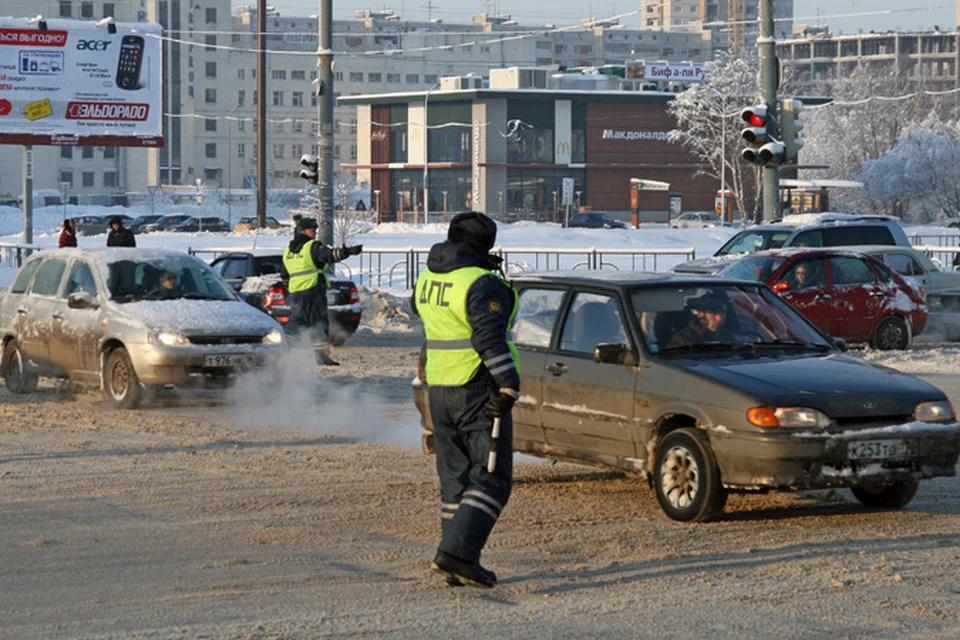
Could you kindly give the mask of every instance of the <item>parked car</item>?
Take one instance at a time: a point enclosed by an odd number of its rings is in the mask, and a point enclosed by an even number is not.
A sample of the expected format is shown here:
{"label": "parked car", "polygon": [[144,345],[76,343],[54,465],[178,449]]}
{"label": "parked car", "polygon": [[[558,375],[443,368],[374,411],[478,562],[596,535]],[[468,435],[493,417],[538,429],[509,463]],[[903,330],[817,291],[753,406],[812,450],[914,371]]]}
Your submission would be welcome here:
{"label": "parked car", "polygon": [[[235,232],[240,233],[254,230],[258,228],[258,219],[255,215],[250,217],[242,217],[234,228]],[[271,229],[278,229],[285,226],[274,217],[268,216],[265,218],[266,228]]]}
{"label": "parked car", "polygon": [[705,228],[725,226],[724,222],[718,214],[707,212],[688,212],[682,214],[670,222],[670,228]]}
{"label": "parked car", "polygon": [[110,230],[107,217],[94,215],[84,215],[73,218],[77,235],[90,236],[104,234]]}
{"label": "parked car", "polygon": [[[155,388],[164,386],[223,385],[244,372],[272,365],[283,352],[285,337],[280,324],[249,306],[204,262],[183,252],[116,248],[93,250],[47,250],[34,254],[22,266],[8,291],[0,299],[0,336],[3,345],[1,370],[6,386],[13,394],[34,391],[41,376],[67,378],[79,384],[101,388],[108,403],[120,408],[135,408]],[[162,287],[164,271],[174,275],[172,288]]]}
{"label": "parked car", "polygon": [[829,247],[859,245],[894,245],[907,247],[911,246],[906,234],[897,219],[889,216],[826,213],[785,216],[781,222],[751,226],[736,234],[716,251],[713,257],[691,261],[674,266],[671,270],[678,273],[716,274],[741,254],[773,249],[795,247]]}
{"label": "parked car", "polygon": [[938,334],[948,341],[960,340],[960,271],[944,270],[924,252],[912,247],[886,246],[878,245],[858,247],[857,250],[880,259],[899,274],[920,284],[925,291],[928,309],[928,321],[927,330]]}
{"label": "parked car", "polygon": [[[262,310],[282,324],[289,333],[296,333],[299,329],[291,323],[291,310],[285,281],[281,278],[282,266],[282,253],[257,254],[246,252],[232,252],[214,260],[211,265],[248,303]],[[361,317],[360,299],[357,286],[351,280],[329,277],[330,286],[327,293],[330,325],[329,336],[331,343],[337,346],[341,345],[357,330]]]}
{"label": "parked car", "polygon": [[135,234],[139,234],[144,232],[147,225],[157,222],[163,216],[152,214],[150,215],[146,215],[140,216],[132,220],[129,225],[125,225]]}
{"label": "parked car", "polygon": [[592,212],[588,213],[580,213],[570,217],[566,227],[573,228],[589,228],[624,229],[628,226],[623,221],[616,220],[605,214]]}
{"label": "parked car", "polygon": [[142,228],[142,232],[168,231],[173,227],[188,221],[192,216],[180,213],[164,215],[154,222],[145,224]]}
{"label": "parked car", "polygon": [[[520,398],[513,410],[514,450],[536,456],[606,466],[647,477],[666,516],[679,521],[707,521],[723,511],[728,493],[849,487],[860,502],[871,507],[899,508],[911,501],[921,479],[954,475],[960,447],[960,427],[947,396],[938,388],[904,373],[849,355],[762,283],[659,273],[574,271],[524,274],[512,279],[520,295],[514,330],[522,377]],[[720,303],[730,338],[720,341],[677,344],[673,336],[699,322],[707,299]],[[422,363],[412,391],[421,416],[425,452],[434,451],[429,410],[429,379],[424,379]]]}
{"label": "parked car", "polygon": [[764,282],[823,332],[853,342],[864,342],[879,350],[905,349],[911,344],[913,336],[920,334],[926,326],[928,313],[924,290],[916,283],[901,276],[881,261],[865,254],[843,249],[782,249],[745,255],[716,274],[721,277],[751,279]]}
{"label": "parked car", "polygon": [[174,232],[227,232],[231,231],[229,224],[225,221],[217,217],[204,217],[200,218],[193,217],[179,224],[170,227],[166,230]]}

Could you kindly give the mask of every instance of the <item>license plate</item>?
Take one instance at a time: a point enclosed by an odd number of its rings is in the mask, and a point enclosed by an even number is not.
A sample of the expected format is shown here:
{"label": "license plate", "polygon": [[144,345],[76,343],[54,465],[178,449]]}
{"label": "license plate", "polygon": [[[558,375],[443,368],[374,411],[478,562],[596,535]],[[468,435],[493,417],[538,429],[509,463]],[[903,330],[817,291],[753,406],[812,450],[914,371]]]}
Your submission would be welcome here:
{"label": "license plate", "polygon": [[338,297],[339,293],[338,291],[327,291],[328,306],[332,306],[337,304]]}
{"label": "license plate", "polygon": [[848,443],[848,460],[885,460],[911,457],[918,454],[918,443],[913,440],[872,440]]}
{"label": "license plate", "polygon": [[255,357],[251,354],[223,354],[221,355],[208,355],[204,356],[204,367],[221,368],[248,367],[255,365]]}

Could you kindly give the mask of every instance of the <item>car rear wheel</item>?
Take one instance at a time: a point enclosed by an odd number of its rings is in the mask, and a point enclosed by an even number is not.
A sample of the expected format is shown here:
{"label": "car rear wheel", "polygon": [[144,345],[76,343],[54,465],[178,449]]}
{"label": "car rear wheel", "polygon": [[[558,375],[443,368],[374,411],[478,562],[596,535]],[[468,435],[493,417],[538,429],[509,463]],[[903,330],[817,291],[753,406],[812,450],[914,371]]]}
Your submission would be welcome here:
{"label": "car rear wheel", "polygon": [[26,394],[36,390],[39,377],[27,371],[26,359],[21,350],[16,340],[11,340],[5,347],[3,355],[3,374],[6,386],[11,393],[18,394]]}
{"label": "car rear wheel", "polygon": [[695,429],[684,428],[669,433],[661,442],[657,448],[655,463],[655,488],[659,504],[669,518],[684,522],[705,522],[716,518],[723,510],[728,494],[721,484],[719,468],[704,435]]}
{"label": "car rear wheel", "polygon": [[913,479],[896,481],[890,484],[855,487],[851,488],[852,494],[865,506],[889,509],[901,508],[909,503],[915,495],[919,486],[919,481]]}
{"label": "car rear wheel", "polygon": [[906,323],[902,318],[895,316],[889,316],[882,319],[875,330],[873,340],[873,346],[878,349],[883,350],[902,350],[907,348],[910,343],[910,333]]}
{"label": "car rear wheel", "polygon": [[139,406],[144,396],[144,388],[141,384],[132,364],[127,349],[120,347],[111,352],[107,359],[104,372],[105,398],[109,403],[118,408],[133,409]]}

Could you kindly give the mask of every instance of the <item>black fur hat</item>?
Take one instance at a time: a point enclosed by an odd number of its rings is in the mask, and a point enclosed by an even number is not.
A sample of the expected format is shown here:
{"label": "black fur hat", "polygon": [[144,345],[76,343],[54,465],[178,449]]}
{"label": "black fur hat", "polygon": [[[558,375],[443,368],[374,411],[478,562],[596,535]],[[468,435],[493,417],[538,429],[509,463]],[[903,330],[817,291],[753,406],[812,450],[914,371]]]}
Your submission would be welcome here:
{"label": "black fur hat", "polygon": [[459,213],[451,220],[447,238],[451,243],[465,243],[481,255],[486,255],[493,247],[496,241],[497,227],[496,223],[483,213],[475,212]]}

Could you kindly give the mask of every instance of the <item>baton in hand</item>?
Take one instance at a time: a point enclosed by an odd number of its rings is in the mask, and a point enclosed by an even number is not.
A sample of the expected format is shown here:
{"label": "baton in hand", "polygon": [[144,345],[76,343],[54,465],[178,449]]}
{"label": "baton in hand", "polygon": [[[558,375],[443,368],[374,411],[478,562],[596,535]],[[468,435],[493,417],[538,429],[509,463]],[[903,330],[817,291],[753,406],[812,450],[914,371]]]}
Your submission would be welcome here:
{"label": "baton in hand", "polygon": [[490,474],[494,472],[496,465],[497,451],[496,453],[497,445],[497,440],[499,436],[501,420],[501,417],[494,417],[491,435],[491,447],[488,457],[487,470]]}

